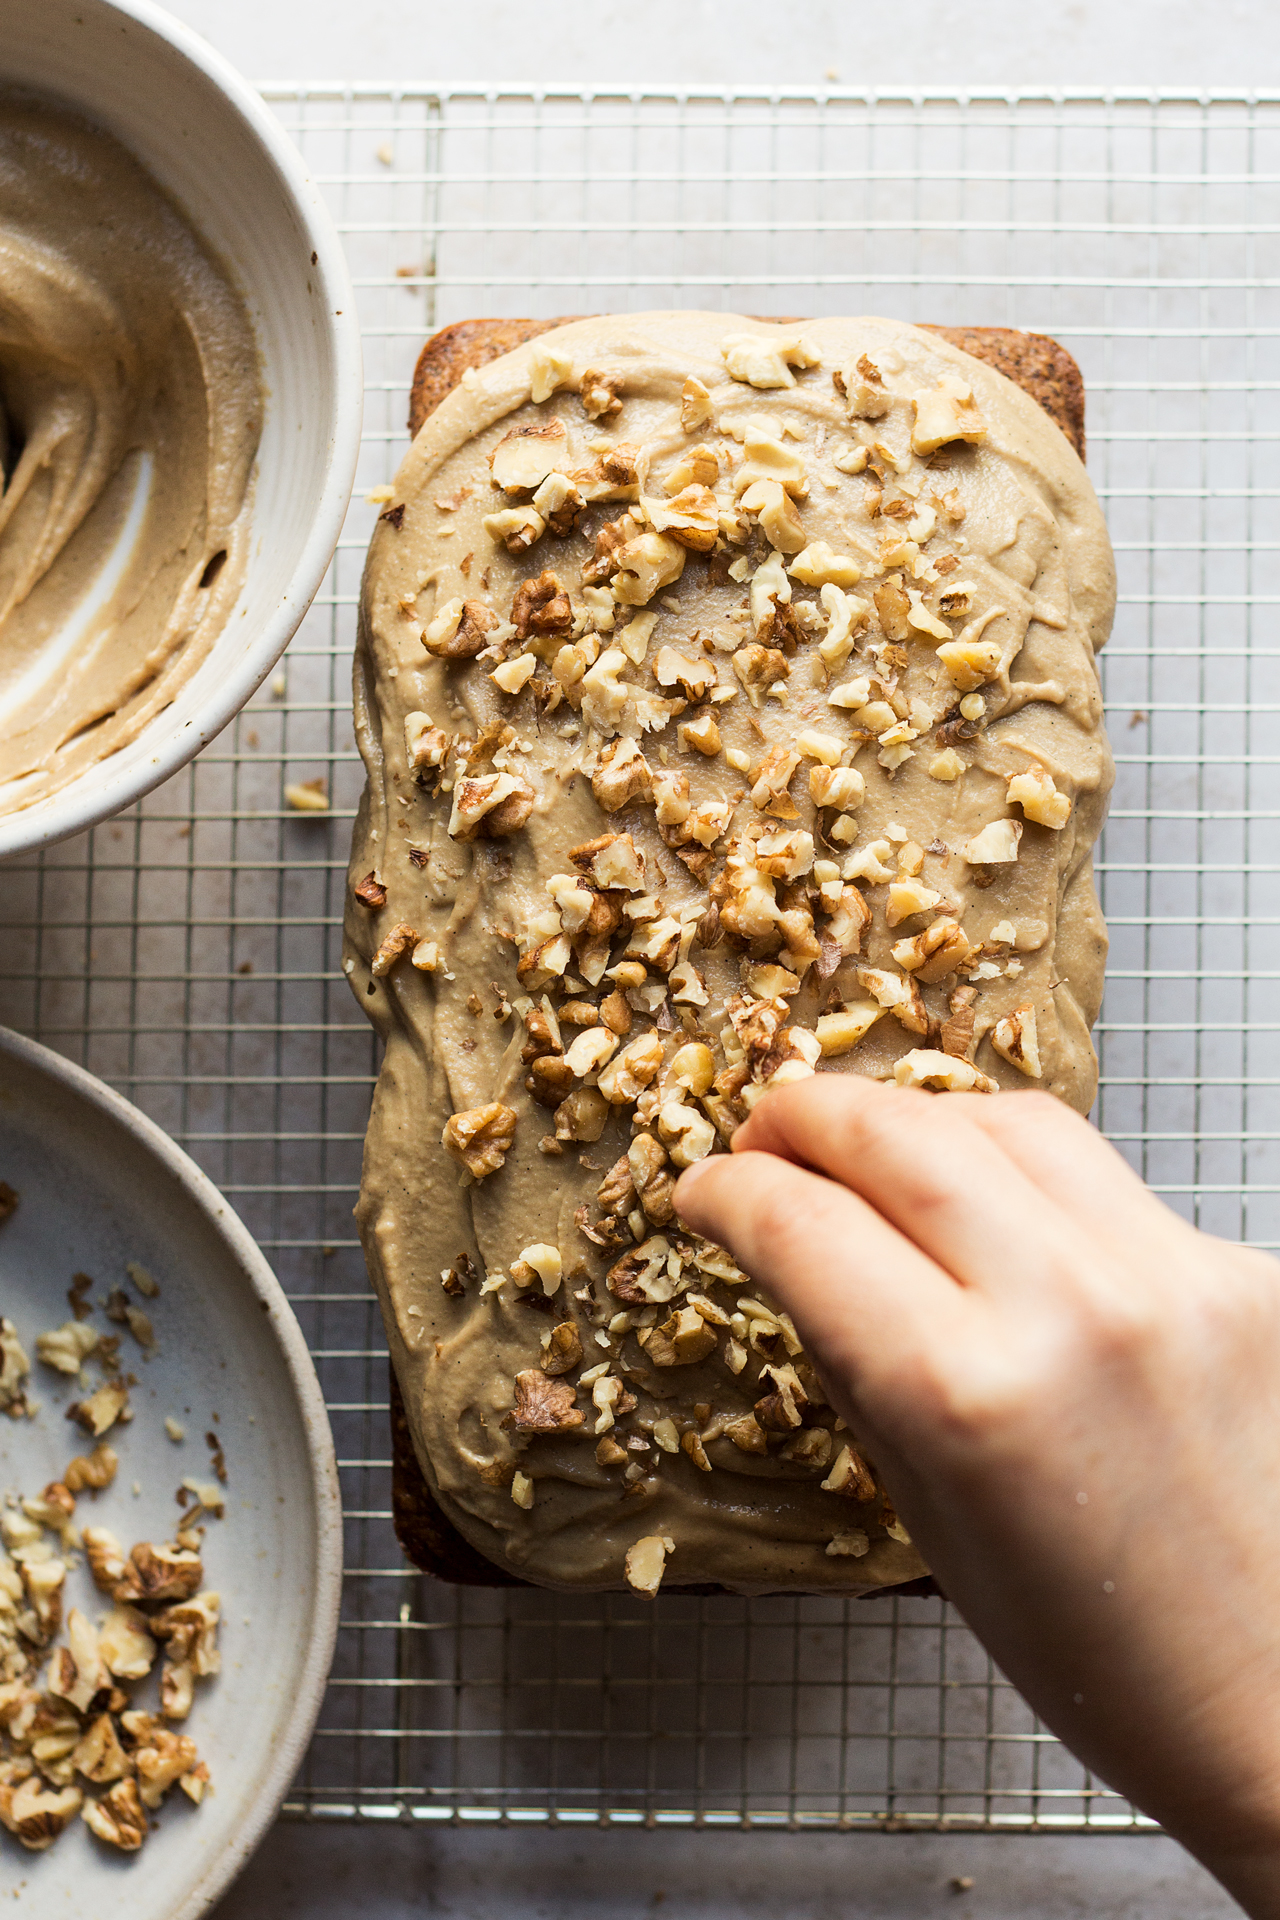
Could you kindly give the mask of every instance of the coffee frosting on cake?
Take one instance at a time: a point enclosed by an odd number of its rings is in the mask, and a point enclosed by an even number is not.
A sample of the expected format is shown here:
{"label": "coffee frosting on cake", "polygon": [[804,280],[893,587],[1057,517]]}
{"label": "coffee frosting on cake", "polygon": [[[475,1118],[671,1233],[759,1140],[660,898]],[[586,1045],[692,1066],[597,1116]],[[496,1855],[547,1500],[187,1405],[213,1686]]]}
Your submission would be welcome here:
{"label": "coffee frosting on cake", "polygon": [[917,1577],[924,1569],[858,1443],[831,1410],[789,1321],[726,1254],[680,1229],[669,1196],[682,1165],[721,1149],[767,1087],[823,1070],[999,1095],[1036,1085],[1087,1111],[1106,943],[1090,865],[1112,777],[1095,665],[1115,604],[1111,547],[1085,469],[1059,430],[1017,386],[928,331],[872,317],[782,326],[717,314],[658,313],[570,323],[463,377],[413,441],[369,548],[356,667],[356,724],[369,782],[355,827],[344,968],[387,1045],[368,1133],[358,1216],[421,1466],[445,1514],[479,1550],[527,1579],[562,1588],[712,1584],[739,1591],[867,1591]]}

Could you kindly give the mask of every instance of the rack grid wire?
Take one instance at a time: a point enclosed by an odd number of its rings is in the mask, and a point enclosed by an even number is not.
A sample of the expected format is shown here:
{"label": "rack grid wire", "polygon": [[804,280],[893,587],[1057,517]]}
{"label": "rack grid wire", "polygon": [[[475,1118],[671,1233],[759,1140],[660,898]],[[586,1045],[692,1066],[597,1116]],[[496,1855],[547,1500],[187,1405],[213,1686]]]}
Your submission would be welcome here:
{"label": "rack grid wire", "polygon": [[[1090,465],[1116,544],[1121,593],[1104,679],[1119,778],[1098,868],[1113,946],[1102,1022],[1099,1123],[1159,1193],[1208,1229],[1273,1249],[1280,1241],[1280,1023],[1275,1016],[1280,677],[1275,564],[1280,525],[1280,96],[787,93],[464,86],[265,89],[325,192],[350,253],[367,355],[366,427],[355,497],[331,571],[277,675],[196,762],[123,816],[6,871],[0,891],[0,1017],[100,1074],[166,1126],[224,1190],[274,1263],[311,1345],[334,1424],[345,1502],[347,1578],[338,1653],[323,1715],[288,1808],[311,1817],[1136,1832],[1149,1825],[1087,1774],[1042,1727],[942,1601],[595,1597],[447,1588],[404,1564],[390,1524],[386,1348],[350,1218],[377,1052],[338,969],[348,826],[362,781],[349,723],[348,670],[362,557],[376,510],[363,494],[392,477],[405,446],[406,389],[421,340],[439,324],[476,314],[553,314],[693,304],[762,314],[851,312],[1040,329],[1071,348],[1087,379]],[[328,816],[291,814],[282,787],[322,775],[330,786]]]}

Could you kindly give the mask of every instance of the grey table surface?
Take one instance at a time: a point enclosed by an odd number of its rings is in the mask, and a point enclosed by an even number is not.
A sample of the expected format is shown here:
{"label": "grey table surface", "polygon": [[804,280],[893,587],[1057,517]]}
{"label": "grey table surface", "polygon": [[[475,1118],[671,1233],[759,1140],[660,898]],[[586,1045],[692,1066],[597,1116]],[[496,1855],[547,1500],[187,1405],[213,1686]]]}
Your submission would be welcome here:
{"label": "grey table surface", "polygon": [[[773,0],[739,0],[729,29],[725,10],[674,0],[597,0],[589,13],[565,0],[525,8],[488,0],[464,9],[393,0],[313,0],[305,10],[284,0],[176,0],[173,9],[253,79],[301,81],[490,78],[535,83],[559,80],[892,85],[1274,86],[1280,73],[1278,16],[1251,0],[1219,0],[1211,18],[1186,0],[1054,3],[1050,0],[923,0],[897,15],[855,0],[816,0],[781,7]],[[843,1914],[1025,1920],[1087,1914],[1201,1920],[1238,1911],[1192,1860],[1166,1838],[574,1831],[356,1829],[280,1824],[218,1912],[218,1920],[327,1920],[355,1913],[381,1920],[433,1913],[482,1920],[679,1915],[681,1920],[800,1920]]]}

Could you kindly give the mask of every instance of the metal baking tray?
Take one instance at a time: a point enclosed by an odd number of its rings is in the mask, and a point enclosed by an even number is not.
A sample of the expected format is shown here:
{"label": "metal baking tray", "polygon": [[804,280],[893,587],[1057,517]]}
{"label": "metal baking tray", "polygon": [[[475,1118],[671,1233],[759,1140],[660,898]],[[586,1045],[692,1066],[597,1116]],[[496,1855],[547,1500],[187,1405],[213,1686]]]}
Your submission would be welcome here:
{"label": "metal baking tray", "polygon": [[[406,388],[422,338],[451,319],[693,304],[760,313],[868,312],[1049,331],[1074,352],[1087,378],[1089,463],[1116,541],[1122,599],[1104,673],[1119,778],[1099,865],[1113,948],[1102,1022],[1099,1124],[1170,1204],[1215,1232],[1272,1248],[1280,1241],[1280,1024],[1275,1017],[1280,678],[1274,562],[1280,531],[1280,95],[529,89],[480,85],[265,89],[329,198],[355,273],[367,355],[366,429],[358,489],[329,578],[274,681],[188,770],[123,817],[5,872],[0,892],[0,1017],[99,1073],[165,1125],[228,1194],[274,1264],[310,1340],[335,1427],[345,1495],[347,1583],[339,1649],[325,1712],[289,1806],[311,1818],[1138,1831],[1147,1824],[1095,1781],[1045,1731],[943,1602],[586,1597],[444,1588],[404,1565],[390,1525],[386,1350],[351,1221],[376,1048],[337,968],[349,821],[362,783],[349,722],[348,670],[362,557],[376,509],[362,495],[391,478],[405,445]],[[282,786],[323,775],[331,787],[329,816],[291,814]]]}

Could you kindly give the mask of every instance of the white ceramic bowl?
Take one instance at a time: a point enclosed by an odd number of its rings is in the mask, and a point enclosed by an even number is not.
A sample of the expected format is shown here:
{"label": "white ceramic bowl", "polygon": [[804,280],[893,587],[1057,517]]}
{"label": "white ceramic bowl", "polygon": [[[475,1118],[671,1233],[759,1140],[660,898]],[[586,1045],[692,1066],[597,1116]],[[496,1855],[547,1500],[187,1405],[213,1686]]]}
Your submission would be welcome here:
{"label": "white ceramic bowl", "polygon": [[[140,1854],[123,1856],[96,1842],[78,1819],[45,1854],[33,1855],[0,1832],[0,1901],[19,1920],[196,1920],[225,1889],[273,1820],[306,1748],[322,1699],[336,1632],[341,1578],[342,1522],[331,1436],[319,1385],[299,1326],[269,1266],[223,1196],[154,1123],[101,1083],[47,1050],[0,1027],[0,1174],[20,1195],[18,1209],[0,1229],[0,1299],[33,1362],[34,1419],[0,1419],[0,1491],[38,1492],[89,1442],[63,1415],[77,1384],[35,1361],[34,1335],[69,1318],[66,1289],[76,1270],[93,1277],[92,1301],[125,1282],[124,1263],[139,1260],[161,1284],[160,1296],[148,1304],[158,1342],[155,1357],[144,1363],[127,1332],[121,1342],[138,1383],[131,1391],[134,1419],[110,1432],[121,1459],[115,1483],[101,1495],[79,1497],[77,1522],[106,1525],[126,1543],[171,1538],[181,1478],[211,1479],[205,1431],[216,1431],[226,1452],[226,1517],[209,1521],[203,1549],[206,1584],[222,1594],[221,1675],[198,1683],[192,1714],[183,1725],[210,1766],[215,1790],[197,1810],[174,1788]],[[95,1616],[107,1605],[82,1566],[69,1574],[67,1600]],[[186,1428],[180,1444],[165,1434],[166,1414]],[[103,1332],[120,1332],[96,1308],[92,1322]],[[149,1706],[154,1682],[143,1682],[137,1704]]]}
{"label": "white ceramic bowl", "polygon": [[258,95],[198,35],[146,0],[0,0],[0,83],[62,98],[115,135],[153,173],[232,272],[254,323],[263,369],[267,415],[257,463],[252,554],[241,599],[200,669],[139,738],[37,805],[0,817],[0,857],[64,838],[129,805],[189,761],[235,714],[271,670],[307,610],[337,544],[359,451],[363,390],[359,331],[346,257],[321,197],[292,145]]}

